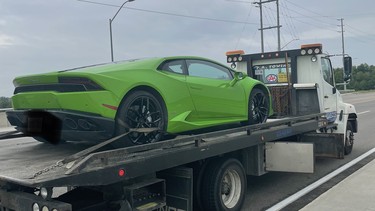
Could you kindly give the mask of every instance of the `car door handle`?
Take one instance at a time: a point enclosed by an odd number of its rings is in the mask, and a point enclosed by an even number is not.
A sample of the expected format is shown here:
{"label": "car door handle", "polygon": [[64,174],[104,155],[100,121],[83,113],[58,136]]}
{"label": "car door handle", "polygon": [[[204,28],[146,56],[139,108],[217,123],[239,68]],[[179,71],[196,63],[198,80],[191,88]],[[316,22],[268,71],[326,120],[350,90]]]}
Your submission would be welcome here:
{"label": "car door handle", "polygon": [[330,98],[328,96],[324,96],[324,98]]}
{"label": "car door handle", "polygon": [[195,86],[190,86],[191,89],[198,90],[202,90],[202,88]]}

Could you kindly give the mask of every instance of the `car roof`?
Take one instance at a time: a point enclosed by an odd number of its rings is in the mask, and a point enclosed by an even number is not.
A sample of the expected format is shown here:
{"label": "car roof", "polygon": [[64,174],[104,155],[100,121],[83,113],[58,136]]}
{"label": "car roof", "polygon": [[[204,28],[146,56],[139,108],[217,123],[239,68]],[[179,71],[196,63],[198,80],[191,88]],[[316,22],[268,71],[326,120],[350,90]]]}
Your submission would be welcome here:
{"label": "car roof", "polygon": [[208,61],[216,63],[215,61],[201,57],[193,56],[170,56],[168,57],[162,57],[146,58],[126,60],[119,61],[106,63],[97,64],[85,66],[58,71],[58,72],[62,73],[63,72],[73,72],[71,71],[83,72],[98,73],[107,71],[132,69],[155,69],[164,61],[178,59],[195,59]]}

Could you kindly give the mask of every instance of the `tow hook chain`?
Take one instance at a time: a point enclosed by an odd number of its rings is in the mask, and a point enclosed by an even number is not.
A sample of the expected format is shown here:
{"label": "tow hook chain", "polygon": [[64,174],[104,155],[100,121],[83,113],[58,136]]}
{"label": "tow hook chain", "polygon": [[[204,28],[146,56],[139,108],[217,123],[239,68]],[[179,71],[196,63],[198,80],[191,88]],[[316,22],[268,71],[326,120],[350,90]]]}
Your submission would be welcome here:
{"label": "tow hook chain", "polygon": [[35,173],[30,179],[34,179],[39,176],[52,170],[59,167],[61,167],[65,164],[61,161],[63,160],[61,160],[59,161],[55,164],[47,167]]}
{"label": "tow hook chain", "polygon": [[52,170],[62,167],[66,164],[79,159],[93,152],[94,152],[100,148],[113,142],[123,137],[128,135],[129,133],[133,132],[148,133],[153,132],[158,130],[158,128],[132,128],[127,132],[117,136],[98,144],[88,148],[75,154],[69,156],[64,159],[59,161],[55,164],[47,167],[35,173],[30,179],[34,179],[39,176]]}

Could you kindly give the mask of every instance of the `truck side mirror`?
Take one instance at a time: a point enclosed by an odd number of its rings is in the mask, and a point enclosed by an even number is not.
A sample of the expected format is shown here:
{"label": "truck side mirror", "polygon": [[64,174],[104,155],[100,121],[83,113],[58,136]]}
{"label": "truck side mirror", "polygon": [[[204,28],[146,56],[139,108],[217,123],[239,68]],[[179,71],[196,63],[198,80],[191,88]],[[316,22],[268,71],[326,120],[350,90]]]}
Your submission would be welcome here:
{"label": "truck side mirror", "polygon": [[350,81],[352,72],[352,58],[348,56],[344,57],[344,81],[346,82]]}

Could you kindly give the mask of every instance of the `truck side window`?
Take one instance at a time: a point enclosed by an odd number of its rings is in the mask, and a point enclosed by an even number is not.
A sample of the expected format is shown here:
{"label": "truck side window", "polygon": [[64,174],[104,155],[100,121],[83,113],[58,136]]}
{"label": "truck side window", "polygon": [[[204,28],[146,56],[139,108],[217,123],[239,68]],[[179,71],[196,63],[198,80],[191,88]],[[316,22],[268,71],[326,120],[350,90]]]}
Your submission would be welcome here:
{"label": "truck side window", "polygon": [[333,80],[333,76],[330,60],[326,58],[322,58],[321,60],[321,64],[323,76],[324,80],[333,86],[334,86]]}

